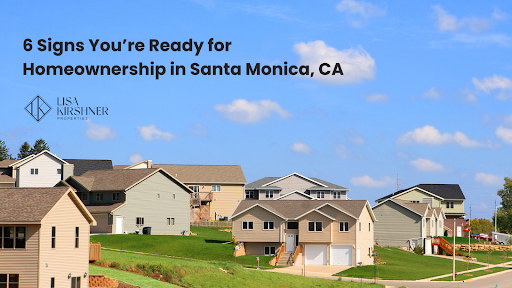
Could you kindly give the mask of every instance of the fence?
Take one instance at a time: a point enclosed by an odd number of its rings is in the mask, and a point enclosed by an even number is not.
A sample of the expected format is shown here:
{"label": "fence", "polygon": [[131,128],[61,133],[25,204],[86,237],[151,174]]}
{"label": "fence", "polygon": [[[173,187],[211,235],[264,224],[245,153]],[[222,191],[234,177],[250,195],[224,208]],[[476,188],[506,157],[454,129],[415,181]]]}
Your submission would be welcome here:
{"label": "fence", "polygon": [[101,259],[101,244],[99,243],[90,243],[89,256],[89,261],[92,262],[96,261]]}
{"label": "fence", "polygon": [[231,229],[232,227],[232,221],[228,221],[199,221],[191,222],[191,226],[198,227],[210,227],[223,228],[227,228]]}

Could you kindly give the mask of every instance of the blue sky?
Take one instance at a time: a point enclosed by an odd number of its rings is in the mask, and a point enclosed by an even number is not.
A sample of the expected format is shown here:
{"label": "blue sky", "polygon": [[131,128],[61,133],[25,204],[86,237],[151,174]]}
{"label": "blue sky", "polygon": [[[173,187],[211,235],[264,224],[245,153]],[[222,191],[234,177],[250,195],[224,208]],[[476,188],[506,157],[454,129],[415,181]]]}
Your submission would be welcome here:
{"label": "blue sky", "polygon": [[[112,159],[115,164],[128,164],[143,158],[169,164],[240,164],[249,182],[268,176],[283,176],[292,172],[323,179],[350,188],[349,198],[373,201],[396,190],[396,178],[399,173],[401,189],[422,183],[459,183],[466,196],[466,213],[472,204],[473,217],[490,218],[504,175],[509,177],[512,139],[512,33],[511,28],[512,4],[508,1],[467,2],[462,5],[452,2],[371,1],[340,0],[336,1],[154,1],[150,3],[134,1],[71,3],[67,1],[47,3],[33,2],[29,5],[14,1],[1,3],[0,90],[2,105],[0,136],[15,155],[22,142],[45,138],[54,153],[63,158]],[[187,75],[173,76],[166,74],[157,80],[152,76],[23,75],[23,62],[38,65],[149,65],[151,61],[169,68],[171,60],[188,68]],[[88,39],[104,41],[141,41],[148,45],[150,39],[182,42],[191,39],[206,42],[210,39],[232,43],[229,51],[209,52],[205,47],[197,57],[191,52],[92,51]],[[189,64],[212,65],[259,63],[263,65],[284,65],[285,60],[289,65],[306,64],[315,72],[315,77],[223,75],[212,76],[190,75]],[[57,120],[57,97],[76,97],[80,106],[108,106],[109,116],[92,116],[87,120]],[[51,51],[23,50],[23,40],[31,38],[35,49],[37,40],[84,42],[84,51],[68,51],[57,57]],[[54,108],[39,124],[22,109],[37,95],[43,97]],[[317,68],[320,63],[341,63],[344,76],[321,76]]]}

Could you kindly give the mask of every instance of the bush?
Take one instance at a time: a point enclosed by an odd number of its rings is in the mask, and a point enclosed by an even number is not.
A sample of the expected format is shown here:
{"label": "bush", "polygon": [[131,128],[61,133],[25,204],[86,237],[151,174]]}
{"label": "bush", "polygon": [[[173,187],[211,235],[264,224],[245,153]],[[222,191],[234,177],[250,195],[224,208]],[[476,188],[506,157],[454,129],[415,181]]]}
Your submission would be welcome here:
{"label": "bush", "polygon": [[448,230],[445,230],[444,232],[444,236],[447,237],[448,237]]}
{"label": "bush", "polygon": [[424,248],[419,246],[416,246],[413,251],[415,251],[413,252],[419,255],[424,255]]}

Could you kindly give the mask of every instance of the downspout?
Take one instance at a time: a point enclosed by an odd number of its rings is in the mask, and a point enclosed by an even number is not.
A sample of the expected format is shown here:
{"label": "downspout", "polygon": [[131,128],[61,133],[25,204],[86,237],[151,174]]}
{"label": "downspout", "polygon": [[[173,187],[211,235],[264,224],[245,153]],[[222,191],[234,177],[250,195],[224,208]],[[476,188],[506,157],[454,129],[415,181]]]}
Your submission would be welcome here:
{"label": "downspout", "polygon": [[358,242],[358,238],[359,228],[358,230],[359,219],[356,219],[356,223],[355,228],[356,231],[355,236],[355,247],[354,251],[355,257],[353,257],[354,261],[353,266],[357,266],[357,254]]}

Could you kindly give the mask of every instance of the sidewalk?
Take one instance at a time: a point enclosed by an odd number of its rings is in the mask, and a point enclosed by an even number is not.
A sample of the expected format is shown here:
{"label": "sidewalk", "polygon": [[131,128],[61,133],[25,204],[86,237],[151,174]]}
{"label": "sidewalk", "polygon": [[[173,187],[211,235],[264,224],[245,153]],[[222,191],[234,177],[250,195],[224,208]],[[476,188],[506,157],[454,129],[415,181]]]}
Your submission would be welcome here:
{"label": "sidewalk", "polygon": [[[483,264],[481,265],[485,264],[485,267],[482,267],[468,270],[464,271],[456,272],[459,274],[476,271],[488,269],[496,267],[507,267],[511,268],[508,265],[512,264],[512,260],[511,262],[507,262],[498,264],[492,264],[488,266],[487,267],[487,263],[475,262],[470,262],[472,263]],[[449,274],[448,274],[427,278],[416,281],[423,282],[427,282],[432,280],[446,277],[454,275],[451,273]],[[482,275],[484,276],[479,276],[481,277],[488,276],[486,275]],[[489,275],[496,274],[494,273],[490,274],[487,275]],[[474,279],[479,278],[478,276]]]}

